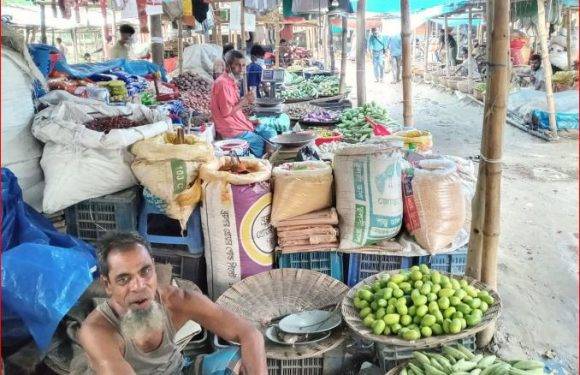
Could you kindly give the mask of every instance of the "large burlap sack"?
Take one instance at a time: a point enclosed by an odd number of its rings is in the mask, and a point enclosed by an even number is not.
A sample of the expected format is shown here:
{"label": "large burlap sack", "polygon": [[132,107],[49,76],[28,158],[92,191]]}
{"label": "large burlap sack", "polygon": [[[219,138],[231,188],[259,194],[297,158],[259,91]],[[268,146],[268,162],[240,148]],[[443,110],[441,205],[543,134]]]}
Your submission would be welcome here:
{"label": "large burlap sack", "polygon": [[340,220],[340,249],[350,249],[374,244],[383,240],[391,239],[397,235],[401,227],[403,210],[401,187],[401,152],[397,149],[382,145],[365,144],[346,147],[340,149],[335,153],[334,162],[334,172],[336,183],[336,207]]}
{"label": "large burlap sack", "polygon": [[274,186],[274,192],[271,223],[275,226],[281,221],[327,208],[332,205],[332,184],[333,180],[332,169],[329,164],[319,161],[304,161],[306,162],[286,163],[274,168],[272,173]]}
{"label": "large burlap sack", "polygon": [[[121,107],[110,106],[100,101],[78,98],[68,101],[66,95],[60,95],[56,92],[51,92],[45,96],[52,105],[37,114],[32,125],[32,133],[36,138],[45,143],[41,164],[45,179],[43,210],[47,213],[53,213],[87,199],[114,193],[135,185],[136,181],[130,167],[133,157],[128,151],[128,147],[137,141],[156,136],[172,128],[171,119],[164,113],[139,105],[131,104]],[[107,133],[90,130],[83,125],[97,117],[120,116],[125,116],[131,120],[148,123],[146,125],[124,129],[114,129]]]}
{"label": "large burlap sack", "polygon": [[458,174],[456,165],[453,161],[445,159],[429,159],[419,161],[414,167],[405,170],[403,182],[405,212],[405,227],[414,238],[419,245],[431,253],[437,253],[446,248],[454,241],[465,222],[465,199],[461,180]]}
{"label": "large burlap sack", "polygon": [[195,208],[201,197],[201,183],[198,179],[198,174],[201,163],[214,159],[212,146],[192,135],[185,136],[185,144],[175,144],[177,137],[177,133],[169,132],[152,138],[135,143],[131,149],[136,158],[131,167],[135,175],[142,185],[147,188],[150,193],[164,202],[163,212],[169,217],[179,221],[182,229],[186,228],[189,217]]}
{"label": "large burlap sack", "polygon": [[203,165],[200,171],[200,176],[203,181],[202,188],[203,203],[201,213],[204,235],[209,297],[215,300],[234,283],[246,277],[272,269],[273,260],[272,254],[276,243],[274,231],[270,223],[272,197],[270,184],[271,168],[270,163],[265,160],[249,158],[240,158],[240,164],[245,170],[245,174],[234,173],[234,160],[228,157],[222,157]]}

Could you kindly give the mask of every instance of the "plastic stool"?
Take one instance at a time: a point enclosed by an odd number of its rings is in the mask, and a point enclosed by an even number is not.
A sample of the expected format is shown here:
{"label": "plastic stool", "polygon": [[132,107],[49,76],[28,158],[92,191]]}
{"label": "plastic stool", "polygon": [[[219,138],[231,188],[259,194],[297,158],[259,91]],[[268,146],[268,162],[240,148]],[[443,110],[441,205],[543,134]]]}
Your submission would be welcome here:
{"label": "plastic stool", "polygon": [[143,207],[140,213],[138,228],[140,234],[151,244],[161,244],[182,245],[187,246],[188,252],[194,254],[203,254],[204,250],[200,211],[199,206],[194,210],[189,219],[186,228],[187,232],[187,236],[177,236],[155,235],[148,233],[148,218],[150,214],[165,214],[152,204],[144,201]]}

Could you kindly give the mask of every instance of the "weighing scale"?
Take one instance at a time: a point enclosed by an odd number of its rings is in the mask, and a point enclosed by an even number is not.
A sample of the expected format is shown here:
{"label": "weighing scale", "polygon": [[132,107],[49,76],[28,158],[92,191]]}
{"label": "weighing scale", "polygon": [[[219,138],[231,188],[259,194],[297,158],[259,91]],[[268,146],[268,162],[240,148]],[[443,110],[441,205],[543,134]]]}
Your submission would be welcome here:
{"label": "weighing scale", "polygon": [[282,100],[278,98],[279,89],[284,82],[285,70],[283,69],[263,69],[262,72],[261,81],[264,87],[265,95],[267,96],[257,99],[256,100],[256,106],[255,110],[256,114],[269,115],[277,115],[282,113]]}

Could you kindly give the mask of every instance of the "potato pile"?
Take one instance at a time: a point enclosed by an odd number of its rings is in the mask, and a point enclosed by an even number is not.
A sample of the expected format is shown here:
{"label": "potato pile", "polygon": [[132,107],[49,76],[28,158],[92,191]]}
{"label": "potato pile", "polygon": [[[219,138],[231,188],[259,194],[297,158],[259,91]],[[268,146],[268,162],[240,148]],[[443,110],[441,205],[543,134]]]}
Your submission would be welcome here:
{"label": "potato pile", "polygon": [[187,108],[188,107],[193,113],[210,115],[210,110],[209,106],[211,93],[211,83],[195,73],[186,72],[176,77],[171,81],[177,86],[180,91],[180,95],[181,99]]}

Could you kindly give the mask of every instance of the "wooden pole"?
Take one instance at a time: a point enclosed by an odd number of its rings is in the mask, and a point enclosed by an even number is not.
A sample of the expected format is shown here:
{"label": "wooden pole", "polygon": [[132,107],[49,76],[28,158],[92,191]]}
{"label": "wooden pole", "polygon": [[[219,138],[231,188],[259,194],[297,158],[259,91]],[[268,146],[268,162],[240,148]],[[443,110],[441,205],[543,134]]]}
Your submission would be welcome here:
{"label": "wooden pole", "polygon": [[182,19],[178,17],[177,21],[178,29],[178,41],[177,39],[178,45],[178,73],[180,76],[183,72],[183,26]]}
{"label": "wooden pole", "polygon": [[567,46],[567,57],[568,69],[573,69],[572,52],[572,45],[571,41],[572,29],[572,12],[570,8],[567,11],[567,36],[566,40]]}
{"label": "wooden pole", "polygon": [[402,41],[402,70],[403,92],[403,121],[405,127],[413,127],[412,88],[412,58],[411,54],[412,50],[411,41],[411,25],[409,5],[409,0],[401,0],[401,19]]}
{"label": "wooden pole", "polygon": [[246,48],[245,27],[245,0],[241,0],[240,5],[240,32],[241,38],[240,45],[240,49],[245,56],[246,52]]}
{"label": "wooden pole", "polygon": [[45,6],[44,4],[40,4],[40,8],[41,12],[40,11],[41,21],[41,43],[45,44],[47,43],[46,26],[46,13]]}
{"label": "wooden pole", "polygon": [[163,67],[164,61],[164,46],[163,41],[162,26],[161,15],[150,15],[151,35],[151,49],[152,61],[160,67]]}
{"label": "wooden pole", "polygon": [[273,28],[275,31],[275,67],[278,68],[280,67],[280,30],[278,25],[274,24]]}
{"label": "wooden pole", "polygon": [[346,15],[342,15],[342,33],[341,38],[342,36],[341,43],[341,60],[340,81],[339,90],[340,96],[344,94],[346,90],[346,76],[347,54],[347,34],[348,24]]}
{"label": "wooden pole", "polygon": [[357,41],[356,66],[357,70],[357,102],[358,106],[364,105],[366,101],[366,91],[365,65],[366,61],[365,56],[365,14],[366,0],[359,0],[357,4],[357,21],[356,25]]}
{"label": "wooden pole", "polygon": [[555,104],[552,85],[552,69],[549,56],[548,43],[548,38],[546,30],[545,5],[543,0],[537,0],[538,12],[538,30],[540,42],[542,59],[542,66],[544,70],[545,76],[546,95],[549,115],[549,124],[551,135],[551,137],[558,137],[555,112]]}
{"label": "wooden pole", "polygon": [[430,26],[430,22],[429,18],[426,22],[425,33],[425,52],[424,60],[425,65],[424,68],[425,74],[428,70],[429,59],[430,35],[429,30]]}
{"label": "wooden pole", "polygon": [[[483,199],[484,205],[483,213],[481,281],[497,290],[497,258],[500,230],[500,205],[503,144],[503,133],[506,119],[509,76],[509,19],[510,3],[503,0],[488,0],[488,7],[493,8],[488,23],[488,40],[491,45],[489,59],[490,63],[487,80],[487,95],[485,103],[483,126],[484,130],[482,142],[480,171],[486,177],[483,186],[478,183],[475,200]],[[494,336],[495,324],[482,332],[478,336],[478,347],[486,346]]]}
{"label": "wooden pole", "polygon": [[73,57],[75,62],[78,63],[79,61],[79,56],[77,38],[77,30],[78,29],[74,28],[70,31],[71,33],[71,37],[73,45]]}
{"label": "wooden pole", "polygon": [[444,39],[445,45],[445,50],[446,54],[445,69],[446,76],[449,76],[449,69],[450,55],[450,51],[448,37],[448,18],[446,14],[444,17],[444,35],[445,41]]}
{"label": "wooden pole", "polygon": [[327,37],[329,53],[330,61],[330,71],[334,73],[336,70],[335,54],[333,40],[332,29],[331,20],[330,16],[328,16],[327,21],[328,29],[328,33]]}
{"label": "wooden pole", "polygon": [[[116,12],[113,8],[112,11],[112,31],[111,33],[112,41],[114,44],[117,40],[116,36],[117,28],[117,23]],[[107,42],[105,39],[104,44],[108,43]]]}
{"label": "wooden pole", "polygon": [[[467,32],[468,46],[468,60],[473,58],[472,53],[473,48],[472,37],[472,9],[473,8],[469,7],[468,12],[468,28]],[[470,91],[473,86],[472,81],[473,72],[472,71],[472,64],[468,62],[467,66],[468,68],[468,91]]]}

